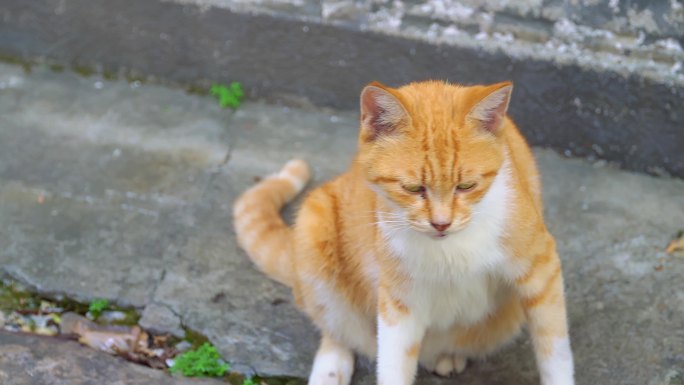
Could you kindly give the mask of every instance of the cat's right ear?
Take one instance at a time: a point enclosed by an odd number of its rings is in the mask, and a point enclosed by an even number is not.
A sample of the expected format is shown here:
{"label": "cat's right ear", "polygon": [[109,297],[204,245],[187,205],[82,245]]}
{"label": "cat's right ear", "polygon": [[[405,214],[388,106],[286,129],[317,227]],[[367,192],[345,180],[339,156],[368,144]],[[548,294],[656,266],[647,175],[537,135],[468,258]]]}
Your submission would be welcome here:
{"label": "cat's right ear", "polygon": [[410,116],[399,99],[393,94],[389,88],[377,82],[373,82],[364,88],[361,94],[360,102],[361,116],[361,136],[364,141],[372,141],[383,136],[395,134],[410,124]]}

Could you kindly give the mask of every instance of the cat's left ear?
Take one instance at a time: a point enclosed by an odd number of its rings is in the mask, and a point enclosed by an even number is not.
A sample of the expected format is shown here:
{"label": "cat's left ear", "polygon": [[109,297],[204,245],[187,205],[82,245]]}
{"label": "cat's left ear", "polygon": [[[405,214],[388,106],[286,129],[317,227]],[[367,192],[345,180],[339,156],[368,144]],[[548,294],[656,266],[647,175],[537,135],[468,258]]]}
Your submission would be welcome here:
{"label": "cat's left ear", "polygon": [[476,120],[482,129],[495,135],[499,133],[508,108],[513,88],[512,82],[503,82],[480,88],[477,93],[477,97],[479,100],[471,109],[467,116],[470,119]]}
{"label": "cat's left ear", "polygon": [[403,104],[398,93],[390,88],[385,86],[378,82],[373,82],[365,87],[362,92],[360,97],[361,121],[361,136],[363,140],[369,142],[381,137],[396,134],[406,127],[410,125],[410,117]]}

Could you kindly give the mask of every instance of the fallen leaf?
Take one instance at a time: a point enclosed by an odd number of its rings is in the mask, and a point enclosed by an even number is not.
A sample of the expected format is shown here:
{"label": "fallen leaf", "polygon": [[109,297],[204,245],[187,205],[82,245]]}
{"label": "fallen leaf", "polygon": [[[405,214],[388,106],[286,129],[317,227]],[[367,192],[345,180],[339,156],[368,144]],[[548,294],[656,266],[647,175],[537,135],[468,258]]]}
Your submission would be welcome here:
{"label": "fallen leaf", "polygon": [[78,340],[83,344],[108,353],[119,354],[123,352],[130,352],[142,347],[141,344],[146,344],[147,335],[137,325],[126,330],[86,330]]}
{"label": "fallen leaf", "polygon": [[169,339],[169,335],[156,335],[152,337],[153,341],[153,346],[165,346],[167,343]]}
{"label": "fallen leaf", "polygon": [[84,317],[72,312],[69,312],[62,315],[60,325],[62,334],[76,334],[80,343],[108,353],[118,354],[148,348],[148,335],[138,326],[132,326],[100,325]]}
{"label": "fallen leaf", "polygon": [[673,255],[677,254],[684,257],[684,231],[680,231],[674,239],[670,243],[667,247],[666,252],[668,254]]}

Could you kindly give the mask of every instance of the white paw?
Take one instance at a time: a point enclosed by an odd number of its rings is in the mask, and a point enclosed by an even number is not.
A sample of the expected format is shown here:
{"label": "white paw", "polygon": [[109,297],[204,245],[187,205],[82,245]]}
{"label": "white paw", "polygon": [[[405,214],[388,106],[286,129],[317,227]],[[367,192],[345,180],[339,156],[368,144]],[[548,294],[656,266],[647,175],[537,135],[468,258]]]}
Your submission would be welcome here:
{"label": "white paw", "polygon": [[467,364],[467,359],[464,357],[458,355],[454,355],[453,358],[454,365],[454,369],[457,374],[459,374],[463,373],[466,368]]}
{"label": "white paw", "polygon": [[448,377],[455,374],[460,374],[465,370],[467,363],[467,359],[459,355],[451,354],[443,354],[437,361],[434,371],[437,375],[444,377]]}
{"label": "white paw", "polygon": [[352,352],[342,351],[336,351],[335,350],[316,354],[312,371],[308,381],[308,385],[349,385],[353,372],[354,360]]}

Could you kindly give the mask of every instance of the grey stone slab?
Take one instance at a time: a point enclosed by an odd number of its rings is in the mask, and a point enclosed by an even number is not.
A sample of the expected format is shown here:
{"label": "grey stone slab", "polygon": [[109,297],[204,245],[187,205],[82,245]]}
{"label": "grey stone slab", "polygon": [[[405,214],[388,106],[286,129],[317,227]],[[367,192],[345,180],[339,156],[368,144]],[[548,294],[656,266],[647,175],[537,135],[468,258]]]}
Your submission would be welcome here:
{"label": "grey stone slab", "polygon": [[141,306],[147,303],[168,262],[184,244],[190,228],[195,224],[191,203],[202,198],[213,171],[229,152],[225,120],[230,115],[205,99],[187,96],[184,92],[148,87],[144,91],[130,87],[126,82],[106,82],[96,79],[85,79],[72,74],[56,76],[48,71],[26,76],[15,67],[2,66],[2,80],[9,86],[1,90],[0,117],[0,195],[7,201],[0,206],[3,245],[0,257],[6,271],[31,283],[40,290],[62,292],[85,300],[95,297],[105,297],[123,304]]}
{"label": "grey stone slab", "polygon": [[142,328],[155,333],[168,333],[180,337],[185,337],[185,332],[181,326],[181,318],[166,306],[153,303],[146,306],[142,312],[141,317],[138,323]]}
{"label": "grey stone slab", "polygon": [[226,384],[222,381],[207,379],[174,378],[163,371],[149,368],[82,346],[75,342],[48,337],[11,333],[0,330],[0,382],[4,385],[95,385],[106,384],[129,385],[201,385]]}
{"label": "grey stone slab", "polygon": [[[235,243],[231,220],[232,200],[259,177],[278,170],[285,161],[297,155],[312,163],[315,186],[347,168],[356,146],[357,114],[309,107],[247,103],[232,115],[215,107],[214,101],[155,86],[131,87],[123,82],[105,82],[98,90],[91,79],[37,71],[28,77],[14,67],[0,66],[0,81],[15,84],[0,91],[0,270],[44,291],[65,293],[85,299],[101,296],[142,307],[156,302],[179,316],[183,325],[204,332],[236,369],[271,374],[305,376],[316,348],[317,332],[295,308],[287,288],[273,282],[258,272]],[[684,259],[663,254],[670,237],[684,228],[684,182],[678,179],[658,178],[621,171],[612,167],[562,158],[549,150],[535,150],[543,174],[547,221],[556,238],[565,269],[572,340],[576,359],[578,384],[661,384],[684,366],[684,292],[681,285]],[[538,378],[527,336],[486,360],[474,363],[458,381],[469,384],[534,384]],[[372,364],[361,361],[355,384],[372,384]],[[164,100],[178,109],[173,119],[162,120]],[[453,383],[422,373],[419,385]],[[137,141],[125,142],[131,135],[141,135]],[[232,147],[228,163],[222,162]],[[291,218],[292,206],[285,212]]]}

